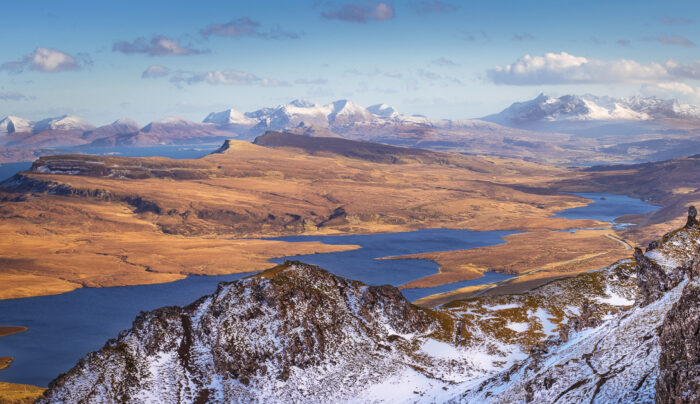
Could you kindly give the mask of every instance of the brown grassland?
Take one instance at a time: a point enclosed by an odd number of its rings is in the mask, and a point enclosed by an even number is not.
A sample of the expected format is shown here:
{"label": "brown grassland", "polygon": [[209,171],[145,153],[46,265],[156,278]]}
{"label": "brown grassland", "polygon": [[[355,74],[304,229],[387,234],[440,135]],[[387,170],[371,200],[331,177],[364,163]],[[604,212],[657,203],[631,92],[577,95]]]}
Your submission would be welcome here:
{"label": "brown grassland", "polygon": [[[36,183],[6,188],[0,208],[1,299],[61,293],[83,286],[97,287],[169,282],[193,273],[210,275],[260,270],[272,266],[266,260],[278,256],[334,251],[355,246],[331,246],[318,243],[287,243],[259,238],[289,234],[322,234],[387,232],[436,227],[465,228],[480,230],[511,229],[527,231],[546,231],[602,225],[593,221],[573,221],[551,217],[553,212],[587,203],[581,198],[566,195],[538,194],[518,189],[523,184],[547,183],[567,170],[508,159],[471,157],[433,152],[426,156],[398,155],[398,162],[382,163],[330,153],[305,153],[299,149],[273,149],[242,142],[233,142],[226,152],[194,160],[69,156],[39,159],[36,165],[92,167],[93,162],[110,169],[111,176],[87,170],[81,175],[26,173],[25,178]],[[64,184],[63,192],[37,192],[37,184]]]}
{"label": "brown grassland", "polygon": [[[350,234],[404,231],[440,227],[479,230],[514,230],[527,232],[506,237],[507,244],[471,250],[416,255],[440,263],[440,273],[409,283],[405,287],[427,287],[476,277],[490,269],[516,274],[520,277],[498,286],[510,291],[534,286],[554,277],[571,275],[603,266],[629,254],[629,244],[676,225],[674,218],[632,217],[643,226],[619,235],[605,223],[588,220],[570,220],[552,217],[555,212],[589,203],[584,198],[558,193],[563,191],[598,191],[636,193],[629,178],[621,178],[620,173],[590,172],[543,165],[512,159],[468,156],[333,139],[276,136],[259,145],[230,140],[220,152],[195,160],[82,156],[43,157],[36,162],[34,170],[6,183],[0,195],[0,299],[63,293],[82,286],[99,287],[170,282],[191,274],[215,275],[259,270],[272,266],[268,261],[272,257],[334,251],[357,247],[275,241],[262,238],[296,234]],[[679,201],[658,193],[664,204],[686,203],[687,195]],[[554,230],[604,228],[596,231],[554,232]]]}

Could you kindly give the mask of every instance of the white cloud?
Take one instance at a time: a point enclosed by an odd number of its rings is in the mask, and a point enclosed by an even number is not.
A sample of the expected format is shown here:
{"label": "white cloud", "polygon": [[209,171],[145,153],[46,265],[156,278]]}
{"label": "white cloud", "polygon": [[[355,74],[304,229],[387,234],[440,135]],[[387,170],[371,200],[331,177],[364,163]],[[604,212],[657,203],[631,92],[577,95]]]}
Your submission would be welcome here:
{"label": "white cloud", "polygon": [[[510,64],[496,67],[487,71],[487,77],[496,84],[522,85],[584,84],[641,83],[664,81],[669,81],[672,75],[666,65],[656,63],[642,64],[630,59],[605,60],[575,56],[565,52],[559,53],[547,53],[542,56],[532,56],[527,54]],[[678,65],[677,70],[689,65]]]}
{"label": "white cloud", "polygon": [[167,76],[171,72],[167,67],[159,65],[150,65],[142,74],[141,78],[158,78]]}
{"label": "white cloud", "polygon": [[664,82],[645,86],[641,89],[645,94],[659,95],[659,94],[665,97],[682,98],[694,101],[700,101],[700,87],[694,87],[682,82]]}
{"label": "white cloud", "polygon": [[[38,47],[34,51],[18,61],[14,61],[6,62],[0,65],[0,70],[5,70],[15,73],[19,73],[27,69],[47,73],[81,70],[82,66],[73,56],[58,50],[48,48]],[[84,59],[83,64],[89,63],[89,59],[86,55],[82,55]]]}

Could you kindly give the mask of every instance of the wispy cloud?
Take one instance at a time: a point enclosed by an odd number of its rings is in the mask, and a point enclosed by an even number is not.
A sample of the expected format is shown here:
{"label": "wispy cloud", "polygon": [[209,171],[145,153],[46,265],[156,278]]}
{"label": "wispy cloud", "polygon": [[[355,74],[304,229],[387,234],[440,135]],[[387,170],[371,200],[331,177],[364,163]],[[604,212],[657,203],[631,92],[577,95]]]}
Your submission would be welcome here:
{"label": "wispy cloud", "polygon": [[484,31],[482,31],[478,33],[467,32],[465,31],[460,34],[461,38],[468,41],[485,40],[489,41],[491,39],[489,35]]}
{"label": "wispy cloud", "polygon": [[413,7],[420,13],[443,12],[453,12],[459,9],[459,6],[451,3],[437,0],[428,1],[426,0],[413,3]]}
{"label": "wispy cloud", "polygon": [[167,67],[159,65],[150,65],[142,74],[141,78],[160,78],[169,75],[170,71]]}
{"label": "wispy cloud", "polygon": [[630,46],[631,42],[630,40],[626,39],[618,39],[616,42],[617,45],[622,46]]}
{"label": "wispy cloud", "polygon": [[112,50],[126,54],[145,54],[149,56],[190,55],[200,54],[209,52],[205,50],[201,50],[186,46],[181,44],[179,40],[173,39],[160,35],[153,35],[150,40],[140,37],[131,42],[125,41],[118,41],[113,44]]}
{"label": "wispy cloud", "polygon": [[643,39],[646,41],[656,41],[666,45],[674,45],[679,46],[694,47],[695,43],[688,39],[677,35],[669,35],[665,33],[660,34],[660,35],[652,37],[647,37]]}
{"label": "wispy cloud", "polygon": [[430,63],[440,66],[444,66],[455,67],[460,65],[451,60],[441,57],[439,58],[434,60]]}
{"label": "wispy cloud", "polygon": [[212,85],[220,85],[249,86],[254,85],[266,87],[277,87],[290,86],[287,82],[258,76],[249,72],[228,69],[226,70],[217,70],[202,72],[180,72],[170,78],[170,82],[179,85],[184,84],[191,85],[201,83],[206,83]]}
{"label": "wispy cloud", "polygon": [[393,19],[395,16],[395,10],[392,4],[382,1],[367,1],[360,3],[347,3],[334,10],[330,10],[322,13],[322,17],[328,19],[335,19],[348,22],[361,23],[366,23],[370,21],[380,21]]}
{"label": "wispy cloud", "polygon": [[439,82],[439,84],[456,84],[460,85],[463,84],[462,81],[457,78],[448,76],[444,76],[428,70],[422,69],[418,69],[417,72],[419,76],[430,81],[435,82]]}
{"label": "wispy cloud", "polygon": [[527,32],[522,32],[524,33],[514,33],[512,37],[512,40],[517,41],[521,41],[534,40],[535,38],[533,35]]}
{"label": "wispy cloud", "polygon": [[268,39],[297,39],[302,35],[294,32],[288,32],[283,30],[277,24],[268,30],[263,30],[260,23],[247,17],[242,17],[223,24],[212,24],[199,32],[205,37],[215,36],[235,38],[246,37],[254,37]]}
{"label": "wispy cloud", "polygon": [[38,47],[35,51],[25,56],[21,60],[5,62],[0,66],[0,70],[3,70],[14,73],[19,73],[25,70],[31,70],[46,73],[51,73],[80,70],[86,65],[91,64],[91,60],[87,54],[81,54],[75,57],[61,51],[54,49]]}
{"label": "wispy cloud", "polygon": [[293,84],[306,85],[324,85],[328,83],[328,80],[324,78],[318,78],[314,79],[296,79]]}
{"label": "wispy cloud", "polygon": [[37,98],[33,96],[27,96],[18,92],[0,92],[0,100],[5,101],[24,101],[33,100]]}
{"label": "wispy cloud", "polygon": [[696,22],[694,21],[696,20],[685,18],[664,17],[659,20],[664,24],[669,25],[681,25],[692,24]]}

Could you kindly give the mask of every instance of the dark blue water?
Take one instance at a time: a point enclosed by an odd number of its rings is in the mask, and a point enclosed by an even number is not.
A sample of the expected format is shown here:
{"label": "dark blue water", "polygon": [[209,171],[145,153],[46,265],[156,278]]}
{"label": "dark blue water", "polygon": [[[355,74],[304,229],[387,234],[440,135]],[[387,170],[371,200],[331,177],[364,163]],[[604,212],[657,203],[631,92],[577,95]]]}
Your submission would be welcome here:
{"label": "dark blue water", "polygon": [[389,284],[397,286],[438,272],[438,264],[424,260],[380,260],[376,258],[431,252],[468,249],[496,245],[504,243],[503,237],[516,232],[500,231],[492,231],[478,232],[467,230],[441,229],[425,229],[416,231],[382,234],[331,236],[296,236],[276,238],[278,240],[294,242],[303,241],[319,241],[326,244],[343,245],[359,245],[363,248],[349,251],[285,257],[273,260],[275,262],[282,262],[286,259],[292,259],[319,266],[335,274],[363,282],[370,285],[382,285]]}
{"label": "dark blue water", "polygon": [[[150,157],[155,156],[176,159],[190,159],[199,158],[209,154],[218,149],[220,146],[208,145],[198,145],[196,146],[161,146],[139,147],[115,147],[93,148],[78,147],[64,148],[56,148],[54,154],[81,154],[104,155],[131,157]],[[18,172],[28,170],[31,166],[33,162],[20,162],[16,163],[8,163],[0,164],[0,181],[4,180],[11,177]]]}
{"label": "dark blue water", "polygon": [[221,276],[191,276],[183,280],[164,284],[105,288],[84,288],[60,295],[4,300],[0,300],[0,325],[20,325],[30,328],[26,332],[0,338],[0,355],[15,357],[14,361],[9,368],[0,371],[0,381],[47,386],[52,379],[73,367],[87,353],[101,348],[108,339],[116,337],[121,330],[130,328],[134,319],[140,311],[149,311],[160,307],[176,305],[186,305],[205,295],[213,293],[219,282],[239,279],[248,274],[236,274]]}
{"label": "dark blue water", "polygon": [[621,216],[629,214],[641,214],[651,212],[658,209],[660,207],[651,205],[641,200],[622,195],[618,195],[599,193],[576,193],[576,195],[590,199],[594,202],[583,207],[568,209],[558,213],[554,216],[570,219],[591,219],[615,223],[615,219]]}
{"label": "dark blue water", "polygon": [[20,162],[16,163],[6,163],[0,164],[0,181],[4,180],[11,177],[18,172],[28,170],[31,166],[33,162]]}

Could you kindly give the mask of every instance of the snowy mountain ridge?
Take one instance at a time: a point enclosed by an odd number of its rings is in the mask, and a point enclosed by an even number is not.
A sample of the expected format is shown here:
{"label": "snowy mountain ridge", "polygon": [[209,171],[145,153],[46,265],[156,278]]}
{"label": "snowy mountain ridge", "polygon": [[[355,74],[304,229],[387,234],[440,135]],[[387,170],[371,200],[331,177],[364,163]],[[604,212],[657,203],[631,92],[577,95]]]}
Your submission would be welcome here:
{"label": "snowy mountain ridge", "polygon": [[542,94],[531,100],[514,103],[499,113],[487,116],[484,120],[502,124],[524,124],[542,122],[580,121],[644,121],[668,118],[685,119],[700,120],[700,108],[693,105],[681,103],[675,99],[662,99],[654,97],[646,97],[636,96],[625,98],[599,97],[591,95],[566,95],[556,98]]}

